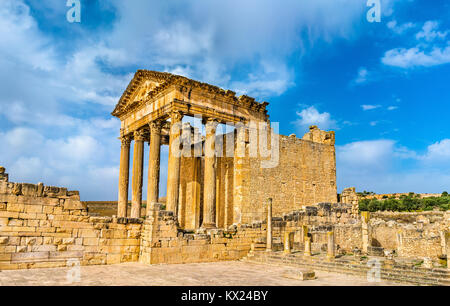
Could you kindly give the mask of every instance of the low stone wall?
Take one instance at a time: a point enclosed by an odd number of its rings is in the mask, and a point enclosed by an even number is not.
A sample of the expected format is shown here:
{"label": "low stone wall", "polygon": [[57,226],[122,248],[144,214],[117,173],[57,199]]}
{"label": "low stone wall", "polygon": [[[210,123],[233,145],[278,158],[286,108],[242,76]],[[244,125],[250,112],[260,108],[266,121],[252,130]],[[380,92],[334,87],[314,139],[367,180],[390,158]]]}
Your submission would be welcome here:
{"label": "low stone wall", "polygon": [[181,263],[186,263],[207,262],[225,260],[236,260],[244,257],[250,250],[252,243],[261,239],[264,235],[265,230],[258,228],[249,228],[245,227],[228,230],[214,230],[192,233],[182,231],[177,225],[176,219],[171,212],[161,210],[161,204],[154,204],[150,206],[150,214],[145,222],[141,239],[141,245],[140,260],[142,263],[153,264],[168,263],[166,264]]}
{"label": "low stone wall", "polygon": [[[182,230],[172,212],[163,210],[161,204],[150,204],[147,220],[90,216],[86,206],[80,200],[78,192],[56,187],[8,182],[8,176],[2,171],[0,178],[0,269],[14,269],[48,267],[59,267],[76,264],[85,265],[108,264],[136,261],[150,264],[206,262],[224,260],[236,260],[245,257],[253,247],[264,248],[266,241],[267,225],[266,220],[249,224],[239,224],[223,229],[187,231]],[[327,232],[333,231],[336,253],[347,254],[360,250],[364,253],[374,251],[395,250],[397,256],[442,259],[448,255],[450,247],[450,212],[398,213],[366,213],[362,216],[355,212],[354,204],[338,203],[320,203],[272,219],[273,251],[281,250],[286,236],[292,237],[292,249],[303,250],[306,235],[311,238],[312,253],[327,251]]]}
{"label": "low stone wall", "polygon": [[0,182],[0,269],[14,269],[48,267],[58,267],[76,264],[86,265],[111,264],[138,260],[139,252],[141,224],[126,223],[129,220],[119,220],[108,217],[95,217],[89,216],[85,205],[80,202],[78,192],[70,191],[64,188],[18,183],[11,183],[6,180]]}
{"label": "low stone wall", "polygon": [[[266,221],[245,225],[232,226],[225,230],[219,230],[197,231],[193,233],[183,231],[177,225],[176,219],[171,212],[161,210],[161,204],[154,204],[150,206],[150,214],[145,222],[141,239],[141,246],[140,261],[148,264],[171,263],[184,263],[205,262],[225,260],[236,260],[245,257],[251,249],[252,244],[266,244],[267,225]],[[355,244],[361,247],[360,230],[358,226],[358,217],[352,214],[352,206],[344,204],[332,204],[325,203],[312,207],[308,207],[306,211],[296,211],[278,218],[273,218],[273,249],[281,251],[285,232],[292,233],[294,247],[303,248],[304,225],[308,225],[308,230],[313,242],[313,251],[319,251],[325,247],[327,243],[326,232],[331,229],[336,230],[336,242],[340,249],[352,250]]]}

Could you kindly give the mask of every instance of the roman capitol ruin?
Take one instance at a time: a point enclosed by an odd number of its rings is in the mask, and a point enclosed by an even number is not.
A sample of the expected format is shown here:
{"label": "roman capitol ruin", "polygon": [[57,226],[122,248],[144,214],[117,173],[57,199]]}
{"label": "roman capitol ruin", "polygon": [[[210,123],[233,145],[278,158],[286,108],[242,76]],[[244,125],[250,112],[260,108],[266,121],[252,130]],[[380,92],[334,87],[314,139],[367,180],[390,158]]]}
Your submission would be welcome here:
{"label": "roman capitol ruin", "polygon": [[[0,167],[0,269],[21,269],[45,267],[63,267],[73,262],[83,265],[98,265],[137,262],[148,264],[211,262],[225,260],[246,260],[263,263],[287,263],[346,273],[367,273],[369,256],[379,260],[383,278],[422,283],[449,284],[449,269],[442,267],[450,251],[450,212],[436,211],[411,213],[359,212],[358,197],[354,188],[347,188],[338,196],[336,178],[335,133],[314,126],[302,137],[278,135],[276,124],[270,122],[266,102],[261,103],[245,95],[238,97],[234,92],[169,73],[138,70],[111,114],[121,120],[120,137],[121,142],[117,213],[113,216],[92,216],[76,191],[69,191],[65,188],[10,182],[5,169]],[[166,203],[159,203],[161,145],[169,145]],[[416,272],[410,264],[412,259],[426,259],[428,267]],[[205,133],[200,132],[203,128],[182,121],[188,117],[197,118],[204,126]],[[144,153],[149,143],[148,177],[144,178]],[[147,186],[147,206],[143,209],[143,183]],[[225,133],[218,133],[218,126],[230,127]],[[129,197],[131,201],[130,215],[127,209]]]}
{"label": "roman capitol ruin", "polygon": [[[167,210],[173,212],[182,228],[192,230],[200,228],[226,228],[230,225],[264,220],[265,216],[264,203],[269,198],[273,199],[274,212],[278,215],[318,202],[336,202],[336,172],[334,142],[334,132],[322,132],[314,126],[302,141],[294,136],[269,135],[270,123],[266,108],[268,102],[260,103],[247,96],[236,97],[234,92],[167,73],[148,71],[138,71],[112,113],[121,120],[120,138],[122,142],[119,186],[118,217],[126,217],[126,207],[128,196],[130,143],[134,138],[132,169],[132,201],[131,218],[139,218],[142,199],[144,142],[149,142],[150,149],[149,158],[147,203],[157,203],[159,194],[160,148],[161,144],[169,144],[169,152],[167,188]],[[183,116],[201,116],[206,129],[206,136],[203,141],[199,132],[187,123],[181,124]],[[216,128],[219,123],[236,126],[235,131],[227,135],[216,136]],[[264,152],[259,147],[266,136],[266,148],[272,138],[280,141]],[[264,162],[269,163],[270,159],[277,163],[274,167],[264,167]]]}

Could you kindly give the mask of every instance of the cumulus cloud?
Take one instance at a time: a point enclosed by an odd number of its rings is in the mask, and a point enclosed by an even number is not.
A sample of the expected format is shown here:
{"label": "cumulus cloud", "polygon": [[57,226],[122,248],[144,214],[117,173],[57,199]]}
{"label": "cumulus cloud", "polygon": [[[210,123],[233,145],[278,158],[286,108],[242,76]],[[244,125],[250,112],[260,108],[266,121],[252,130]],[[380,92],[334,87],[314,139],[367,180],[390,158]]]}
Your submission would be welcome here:
{"label": "cumulus cloud", "polygon": [[338,128],[337,121],[331,118],[330,113],[326,112],[321,113],[313,106],[304,109],[298,112],[297,113],[298,119],[294,123],[300,136],[308,131],[309,126],[316,125],[323,130],[336,129]]}
{"label": "cumulus cloud", "polygon": [[425,155],[420,158],[428,163],[433,163],[441,166],[443,165],[450,166],[450,139],[444,139],[429,146]]}
{"label": "cumulus cloud", "polygon": [[423,39],[429,42],[433,41],[437,38],[439,39],[443,39],[447,36],[448,32],[449,31],[442,32],[438,31],[439,25],[439,23],[435,21],[427,21],[423,26],[421,31],[416,34],[416,39],[421,40],[419,39]]}
{"label": "cumulus cloud", "polygon": [[443,48],[435,47],[430,51],[426,51],[416,47],[408,49],[402,48],[393,49],[386,52],[382,60],[382,62],[386,65],[404,68],[419,67],[427,67],[450,63],[450,46]]}
{"label": "cumulus cloud", "polygon": [[412,28],[416,27],[416,24],[411,22],[404,23],[402,24],[398,24],[396,20],[393,20],[387,23],[387,27],[395,33],[399,35],[402,34]]}
{"label": "cumulus cloud", "polygon": [[439,26],[438,22],[434,21],[426,21],[422,28],[415,36],[418,41],[416,46],[408,48],[403,47],[391,49],[386,52],[381,60],[383,64],[390,66],[403,68],[424,67],[428,67],[450,63],[450,41],[444,39],[447,37],[448,31],[443,32],[438,30]]}

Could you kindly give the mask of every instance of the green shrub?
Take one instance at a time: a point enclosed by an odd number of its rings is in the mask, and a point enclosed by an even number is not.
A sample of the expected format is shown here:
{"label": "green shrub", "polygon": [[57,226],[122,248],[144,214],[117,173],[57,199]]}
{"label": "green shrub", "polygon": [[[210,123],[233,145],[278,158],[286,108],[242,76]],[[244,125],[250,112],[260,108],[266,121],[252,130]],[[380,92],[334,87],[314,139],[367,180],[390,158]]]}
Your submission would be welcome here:
{"label": "green shrub", "polygon": [[377,211],[396,211],[400,212],[423,211],[430,211],[436,208],[443,211],[450,210],[450,196],[444,192],[441,197],[432,197],[424,198],[418,197],[413,192],[408,195],[402,195],[399,200],[392,197],[388,198],[383,198],[382,200],[372,199],[364,199],[360,200],[359,205],[359,210],[362,211],[376,212]]}

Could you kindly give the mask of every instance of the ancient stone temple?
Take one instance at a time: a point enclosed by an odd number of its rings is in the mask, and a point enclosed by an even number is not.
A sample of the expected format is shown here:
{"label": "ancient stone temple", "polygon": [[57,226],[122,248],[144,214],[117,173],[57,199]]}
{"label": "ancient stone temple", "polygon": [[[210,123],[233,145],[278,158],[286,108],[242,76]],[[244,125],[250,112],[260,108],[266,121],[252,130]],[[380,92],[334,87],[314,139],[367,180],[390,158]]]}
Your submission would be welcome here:
{"label": "ancient stone temple", "polygon": [[[264,220],[266,212],[262,204],[270,197],[273,201],[273,215],[279,215],[318,202],[336,202],[336,173],[334,139],[334,132],[324,132],[313,126],[301,140],[294,135],[288,137],[276,134],[269,120],[266,102],[260,103],[247,96],[236,97],[235,92],[168,73],[139,70],[131,81],[112,114],[121,120],[120,138],[122,142],[120,169],[118,217],[139,218],[142,200],[144,143],[149,142],[149,158],[147,203],[157,203],[159,194],[160,160],[161,145],[168,144],[169,150],[166,210],[174,213],[181,228],[192,230],[200,228],[226,228],[233,224],[248,223]],[[205,137],[188,123],[182,123],[182,119],[189,116],[201,118],[206,131]],[[131,216],[126,215],[127,209],[130,168],[132,185],[131,196],[132,203]],[[234,131],[219,135],[216,131],[219,124],[231,126]],[[133,160],[130,166],[130,150],[133,139]]]}
{"label": "ancient stone temple", "polygon": [[[442,265],[449,265],[450,243],[450,212],[434,211],[407,213],[381,212],[360,212],[356,188],[346,188],[338,198],[336,183],[335,134],[314,126],[301,138],[279,135],[277,123],[269,121],[266,102],[260,103],[247,96],[236,97],[234,92],[172,74],[140,70],[135,75],[112,114],[121,120],[120,138],[121,144],[117,215],[97,216],[81,201],[79,192],[60,187],[11,182],[5,168],[0,167],[0,269],[22,269],[139,262],[147,264],[208,262],[245,259],[250,261],[274,263],[295,262],[299,265],[332,271],[346,269],[351,273],[367,273],[368,256],[383,257],[381,277],[425,283],[432,279],[434,284],[448,284],[449,273]],[[166,205],[159,202],[161,146],[169,145]],[[422,260],[426,266],[421,279],[406,259]],[[145,143],[149,144],[148,178],[143,177]],[[143,209],[143,186],[147,184],[147,206]],[[129,216],[127,207],[129,198],[132,205]],[[197,118],[189,123],[187,119],[193,116]],[[128,188],[131,179],[131,197]],[[393,257],[401,257],[397,263]]]}

